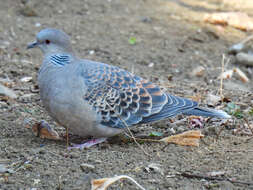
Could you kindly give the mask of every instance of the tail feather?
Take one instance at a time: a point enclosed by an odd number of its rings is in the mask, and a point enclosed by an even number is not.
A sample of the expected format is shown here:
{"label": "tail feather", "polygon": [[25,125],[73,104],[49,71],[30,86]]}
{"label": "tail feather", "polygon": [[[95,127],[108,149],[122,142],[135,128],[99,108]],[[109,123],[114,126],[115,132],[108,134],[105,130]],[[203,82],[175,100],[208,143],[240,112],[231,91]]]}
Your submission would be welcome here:
{"label": "tail feather", "polygon": [[159,112],[144,118],[139,122],[142,123],[146,123],[158,121],[166,118],[175,116],[179,114],[190,115],[202,116],[207,117],[228,118],[232,117],[225,112],[221,110],[217,110],[208,108],[198,107],[198,103],[191,100],[171,95],[167,94],[168,99],[168,103],[164,105],[162,109]]}
{"label": "tail feather", "polygon": [[168,98],[168,103],[164,105],[162,109],[159,112],[144,118],[143,119],[140,123],[146,123],[158,121],[169,117],[172,117],[179,114],[183,113],[184,111],[186,112],[194,108],[198,105],[197,102],[195,102],[191,100],[175,96],[167,94]]}
{"label": "tail feather", "polygon": [[182,113],[185,115],[193,115],[200,116],[211,117],[226,118],[230,118],[232,117],[225,112],[221,110],[217,110],[213,109],[200,107],[196,107],[196,108],[189,110],[185,112]]}

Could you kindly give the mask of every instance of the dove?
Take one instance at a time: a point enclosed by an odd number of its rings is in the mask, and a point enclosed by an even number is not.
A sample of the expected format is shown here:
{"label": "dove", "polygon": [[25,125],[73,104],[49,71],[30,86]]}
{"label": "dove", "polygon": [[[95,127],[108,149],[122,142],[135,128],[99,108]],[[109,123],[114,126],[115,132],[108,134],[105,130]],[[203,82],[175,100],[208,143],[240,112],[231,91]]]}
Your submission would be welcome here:
{"label": "dove", "polygon": [[[95,144],[103,141],[107,138],[121,133],[128,128],[138,125],[158,121],[181,114],[186,115],[193,115],[209,117],[226,118],[232,117],[222,110],[199,107],[198,103],[189,99],[173,95],[163,91],[160,87],[145,79],[119,67],[99,62],[79,58],[74,53],[71,43],[70,37],[64,32],[57,29],[48,28],[42,30],[37,34],[35,42],[31,43],[27,46],[28,49],[38,47],[43,52],[44,58],[38,73],[38,81],[40,92],[40,98],[46,110],[53,119],[72,133],[84,137],[93,137],[91,142]],[[86,142],[84,146],[91,146]]]}

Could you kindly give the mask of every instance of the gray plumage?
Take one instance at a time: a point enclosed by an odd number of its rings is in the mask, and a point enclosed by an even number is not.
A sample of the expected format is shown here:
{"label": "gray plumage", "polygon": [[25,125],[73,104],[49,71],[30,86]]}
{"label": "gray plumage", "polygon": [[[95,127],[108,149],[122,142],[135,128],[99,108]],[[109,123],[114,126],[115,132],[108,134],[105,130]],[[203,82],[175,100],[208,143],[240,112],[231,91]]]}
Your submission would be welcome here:
{"label": "gray plumage", "polygon": [[180,114],[191,115],[197,115],[210,117],[229,118],[230,116],[223,111],[197,107],[198,103],[191,100],[171,95],[162,91],[159,87],[146,80],[127,71],[111,65],[77,58],[73,53],[70,42],[70,38],[64,32],[54,29],[44,29],[37,34],[37,40],[33,43],[29,44],[27,48],[39,47],[44,54],[44,59],[38,74],[38,81],[40,89],[40,94],[43,104],[48,112],[58,123],[67,128],[75,134],[82,136],[107,137],[115,135],[121,132],[126,126],[130,127],[139,124],[157,121]]}

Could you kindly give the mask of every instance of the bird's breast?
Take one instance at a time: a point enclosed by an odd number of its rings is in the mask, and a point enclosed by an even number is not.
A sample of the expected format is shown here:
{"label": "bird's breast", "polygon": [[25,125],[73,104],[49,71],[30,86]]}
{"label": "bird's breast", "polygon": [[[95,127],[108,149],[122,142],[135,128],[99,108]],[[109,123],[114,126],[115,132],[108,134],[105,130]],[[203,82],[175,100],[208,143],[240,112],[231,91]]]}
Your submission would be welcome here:
{"label": "bird's breast", "polygon": [[38,79],[40,90],[40,94],[41,100],[45,108],[48,112],[50,116],[54,118],[59,124],[70,129],[70,131],[76,134],[83,136],[93,136],[95,130],[99,125],[100,121],[99,117],[93,108],[84,99],[84,95],[86,90],[84,84],[81,79],[77,75],[69,74],[60,71],[54,72],[49,71],[45,73],[41,72],[38,77]]}

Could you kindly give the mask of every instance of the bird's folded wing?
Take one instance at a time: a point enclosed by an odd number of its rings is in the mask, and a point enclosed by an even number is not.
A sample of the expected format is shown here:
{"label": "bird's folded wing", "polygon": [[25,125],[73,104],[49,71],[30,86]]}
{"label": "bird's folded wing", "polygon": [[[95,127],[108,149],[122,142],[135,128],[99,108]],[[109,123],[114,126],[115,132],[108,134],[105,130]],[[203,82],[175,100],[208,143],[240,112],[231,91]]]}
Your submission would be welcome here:
{"label": "bird's folded wing", "polygon": [[87,89],[84,99],[91,105],[92,105],[96,113],[100,115],[102,119],[101,123],[104,125],[117,128],[124,128],[141,122],[143,118],[159,112],[167,102],[167,98],[166,94],[162,92],[160,88],[153,84],[120,68],[100,63],[93,62],[88,68],[84,69],[82,76],[85,82]]}
{"label": "bird's folded wing", "polygon": [[87,87],[87,91],[84,98],[95,110],[101,117],[101,123],[104,125],[117,128],[124,128],[140,123],[152,122],[176,115],[186,110],[192,109],[197,106],[197,103],[190,100],[170,95],[165,93],[157,86],[140,77],[134,75],[129,72],[119,68],[101,63],[93,62],[82,74]]}

